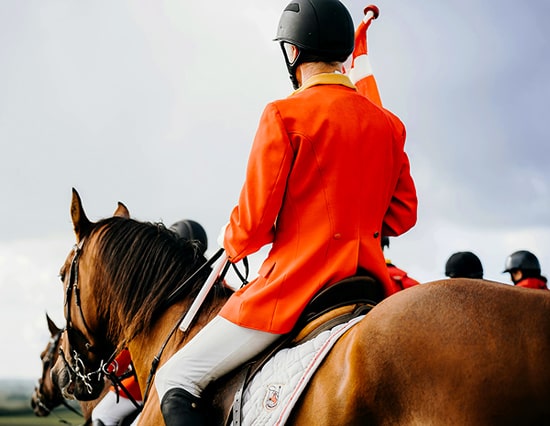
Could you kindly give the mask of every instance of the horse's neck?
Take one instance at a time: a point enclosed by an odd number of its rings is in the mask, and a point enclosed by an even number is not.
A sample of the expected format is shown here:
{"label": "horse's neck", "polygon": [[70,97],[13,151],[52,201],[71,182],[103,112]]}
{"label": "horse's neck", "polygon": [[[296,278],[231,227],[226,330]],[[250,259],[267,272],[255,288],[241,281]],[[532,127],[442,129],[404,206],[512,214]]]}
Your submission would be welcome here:
{"label": "horse's neck", "polygon": [[80,404],[81,409],[83,418],[86,420],[91,419],[92,412],[96,405],[99,403],[100,399],[98,398],[97,400],[91,401],[81,401]]}
{"label": "horse's neck", "polygon": [[87,420],[91,419],[93,410],[99,403],[103,398],[105,395],[109,390],[110,386],[106,385],[105,389],[97,399],[90,401],[81,401],[80,404],[81,409],[83,418]]}
{"label": "horse's neck", "polygon": [[181,303],[176,304],[167,309],[165,313],[160,317],[155,326],[148,332],[144,332],[134,338],[128,345],[142,394],[145,390],[147,381],[151,373],[151,369],[154,358],[160,354],[160,362],[158,367],[162,366],[170,357],[188,341],[211,319],[215,316],[225,301],[220,301],[218,306],[210,307],[209,312],[198,315],[194,324],[189,330],[189,332],[183,333],[178,327],[166,344],[166,341],[171,331],[180,321],[183,313],[186,309],[185,305]]}

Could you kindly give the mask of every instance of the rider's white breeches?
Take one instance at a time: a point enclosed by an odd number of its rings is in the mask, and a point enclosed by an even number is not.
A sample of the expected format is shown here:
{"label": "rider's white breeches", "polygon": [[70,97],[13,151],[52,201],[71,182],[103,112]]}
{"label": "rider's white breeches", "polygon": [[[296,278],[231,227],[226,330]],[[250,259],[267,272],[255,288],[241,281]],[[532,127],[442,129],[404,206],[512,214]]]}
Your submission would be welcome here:
{"label": "rider's white breeches", "polygon": [[107,426],[115,426],[120,424],[121,420],[127,417],[137,409],[131,400],[121,395],[118,397],[114,391],[109,391],[92,411],[92,420],[100,420]]}
{"label": "rider's white breeches", "polygon": [[157,372],[155,382],[160,402],[169,389],[177,387],[182,388],[199,398],[208,384],[236,368],[260,353],[277,340],[280,335],[241,327],[217,315],[192,339],[169,359]]}

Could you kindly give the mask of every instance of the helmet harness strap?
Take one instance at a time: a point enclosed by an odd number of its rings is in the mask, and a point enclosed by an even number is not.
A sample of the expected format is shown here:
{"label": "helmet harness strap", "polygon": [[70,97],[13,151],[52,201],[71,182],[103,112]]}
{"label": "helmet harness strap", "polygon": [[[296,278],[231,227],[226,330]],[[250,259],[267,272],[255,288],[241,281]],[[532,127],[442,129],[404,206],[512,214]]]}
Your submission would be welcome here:
{"label": "helmet harness strap", "polygon": [[289,75],[290,79],[295,90],[299,89],[300,86],[296,76],[296,72],[298,65],[299,67],[302,51],[302,50],[296,47],[297,51],[296,57],[291,61],[289,57],[287,51],[284,46],[285,42],[284,41],[279,43],[282,50]]}

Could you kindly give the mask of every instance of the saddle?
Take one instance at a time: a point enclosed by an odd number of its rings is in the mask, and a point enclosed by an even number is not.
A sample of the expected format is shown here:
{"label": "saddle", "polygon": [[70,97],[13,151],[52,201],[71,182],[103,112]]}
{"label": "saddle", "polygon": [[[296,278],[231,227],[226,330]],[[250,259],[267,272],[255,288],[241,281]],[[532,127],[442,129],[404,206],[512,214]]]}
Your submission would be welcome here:
{"label": "saddle", "polygon": [[296,346],[314,338],[324,331],[345,323],[356,317],[365,314],[384,298],[381,284],[373,278],[367,275],[357,275],[338,282],[323,289],[312,299],[305,309],[293,330],[276,342],[260,355],[243,366],[235,372],[229,374],[213,383],[205,390],[204,399],[213,401],[213,406],[209,414],[211,424],[240,425],[242,394],[247,385],[267,361],[282,349]]}

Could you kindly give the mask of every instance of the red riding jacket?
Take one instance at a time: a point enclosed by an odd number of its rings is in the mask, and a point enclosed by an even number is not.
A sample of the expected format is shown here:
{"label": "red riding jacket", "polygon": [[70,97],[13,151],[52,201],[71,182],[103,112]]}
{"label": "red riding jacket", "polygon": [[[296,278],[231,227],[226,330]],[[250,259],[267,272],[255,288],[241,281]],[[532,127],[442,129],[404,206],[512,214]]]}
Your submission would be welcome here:
{"label": "red riding jacket", "polygon": [[526,278],[519,281],[515,284],[516,286],[520,287],[536,289],[546,289],[548,290],[546,278],[536,278],[532,277],[530,278]]}
{"label": "red riding jacket", "polygon": [[[114,371],[118,377],[122,376],[128,369],[132,361],[130,353],[128,349],[123,349],[116,357],[109,367],[109,371]],[[128,377],[122,380],[122,384],[131,395],[136,401],[141,401],[142,397],[140,388],[134,373]],[[124,398],[129,399],[128,395],[124,391],[120,391],[120,396]],[[115,387],[111,387],[111,391],[115,391]]]}
{"label": "red riding jacket", "polygon": [[392,264],[390,261],[386,260],[388,270],[390,277],[395,284],[401,289],[405,289],[420,284],[418,281],[408,276],[407,272],[406,272]]}
{"label": "red riding jacket", "polygon": [[387,296],[400,290],[390,279],[380,247],[380,235],[397,236],[409,230],[416,222],[417,198],[407,156],[404,150],[405,128],[399,119],[388,111],[377,106],[360,94],[346,76],[339,74],[321,74],[312,77],[302,87],[287,98],[268,104],[262,115],[249,158],[246,177],[237,206],[233,210],[225,233],[224,246],[231,261],[236,262],[272,242],[272,247],[255,280],[233,294],[221,311],[223,317],[241,326],[281,334],[290,331],[309,300],[323,287],[355,274],[359,267],[368,271],[383,284]]}

